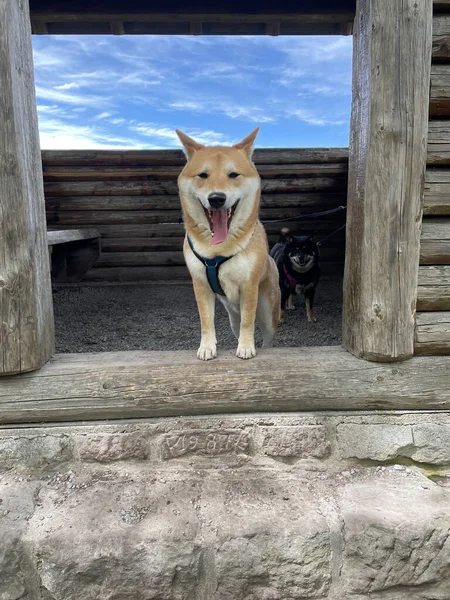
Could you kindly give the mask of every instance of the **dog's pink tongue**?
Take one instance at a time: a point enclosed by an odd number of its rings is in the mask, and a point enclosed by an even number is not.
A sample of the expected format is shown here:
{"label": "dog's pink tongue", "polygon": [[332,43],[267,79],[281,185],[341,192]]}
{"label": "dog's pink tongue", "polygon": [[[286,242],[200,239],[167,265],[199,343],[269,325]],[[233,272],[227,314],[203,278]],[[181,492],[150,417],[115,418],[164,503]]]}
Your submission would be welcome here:
{"label": "dog's pink tongue", "polygon": [[213,210],[211,214],[212,214],[212,220],[213,232],[214,234],[211,240],[210,245],[215,245],[220,243],[224,241],[228,233],[228,219],[227,208],[222,210]]}

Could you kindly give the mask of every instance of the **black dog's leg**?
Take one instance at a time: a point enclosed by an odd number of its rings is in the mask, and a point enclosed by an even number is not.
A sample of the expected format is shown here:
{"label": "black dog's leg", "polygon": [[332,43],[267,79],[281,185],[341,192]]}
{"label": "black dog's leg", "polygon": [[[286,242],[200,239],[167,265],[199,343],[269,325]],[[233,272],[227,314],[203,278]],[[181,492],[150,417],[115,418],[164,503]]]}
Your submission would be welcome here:
{"label": "black dog's leg", "polygon": [[305,293],[305,301],[308,321],[311,322],[316,322],[317,320],[314,315],[313,310],[313,305],[315,293],[315,288],[310,289],[312,290],[307,290]]}
{"label": "black dog's leg", "polygon": [[284,323],[284,314],[286,306],[287,301],[290,295],[290,291],[284,287],[282,287],[281,290],[281,307],[279,323]]}

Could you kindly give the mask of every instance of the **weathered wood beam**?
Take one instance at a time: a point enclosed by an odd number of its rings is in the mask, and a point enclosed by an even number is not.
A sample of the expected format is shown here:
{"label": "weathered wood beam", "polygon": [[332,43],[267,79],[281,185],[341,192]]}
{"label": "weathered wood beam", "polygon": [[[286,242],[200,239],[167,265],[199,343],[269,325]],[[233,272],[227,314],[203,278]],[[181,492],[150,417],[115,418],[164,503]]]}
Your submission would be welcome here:
{"label": "weathered wood beam", "polygon": [[111,33],[114,35],[124,35],[125,33],[124,25],[123,21],[117,20],[112,20],[111,22],[110,20],[110,25]]}
{"label": "weathered wood beam", "polygon": [[[181,150],[58,150],[42,150],[42,159],[44,167],[63,166],[119,166],[124,167],[149,165],[150,166],[184,166],[186,159]],[[267,165],[290,164],[348,162],[348,148],[262,148],[254,150],[253,159],[256,165]]]}
{"label": "weathered wood beam", "polygon": [[[142,177],[154,179],[163,179],[176,180],[181,171],[181,167],[177,166],[93,166],[43,166],[44,180],[49,181],[74,181],[107,180],[119,178],[129,179],[136,177]],[[258,165],[258,173],[262,178],[279,177],[284,176],[291,177],[347,174],[347,162],[340,163],[313,163],[278,165]]]}
{"label": "weathered wood beam", "polygon": [[97,353],[58,355],[35,375],[2,378],[0,389],[0,423],[16,423],[49,422],[231,413],[330,410],[402,409],[407,410],[450,409],[450,357],[418,357],[401,364],[364,364],[338,347],[260,350],[257,356],[249,362],[237,359],[232,351],[223,351],[218,359],[207,363],[199,362],[194,351]]}
{"label": "weathered wood beam", "polygon": [[445,355],[450,354],[450,311],[444,312],[432,312],[418,313],[416,321],[415,348],[415,353],[423,355]]}
{"label": "weathered wood beam", "polygon": [[191,21],[189,25],[190,30],[190,34],[195,36],[202,35],[203,32],[202,23],[201,21]]}
{"label": "weathered wood beam", "polygon": [[100,237],[100,232],[95,228],[90,228],[88,229],[75,229],[69,230],[49,231],[47,234],[47,241],[49,246],[60,244],[88,239],[96,238]]}
{"label": "weathered wood beam", "polygon": [[424,173],[425,169],[431,51],[432,0],[358,0],[354,31],[353,96],[349,158],[349,172],[346,261],[344,283],[343,330],[343,346],[358,357],[376,361],[404,360],[412,356],[414,347],[414,329]]}
{"label": "weathered wood beam", "polygon": [[54,347],[54,332],[52,302],[48,256],[40,148],[34,82],[30,19],[27,1],[0,0],[0,248],[0,374],[30,371],[41,367],[52,355]]}

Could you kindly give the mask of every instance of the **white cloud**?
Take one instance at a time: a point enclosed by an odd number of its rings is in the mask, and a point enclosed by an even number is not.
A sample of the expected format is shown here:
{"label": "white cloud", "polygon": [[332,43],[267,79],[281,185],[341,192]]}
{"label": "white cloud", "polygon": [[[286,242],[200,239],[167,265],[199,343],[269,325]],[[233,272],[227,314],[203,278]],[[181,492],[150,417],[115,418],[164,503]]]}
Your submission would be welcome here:
{"label": "white cloud", "polygon": [[93,107],[101,107],[109,102],[109,98],[99,96],[65,93],[65,92],[40,86],[36,86],[36,94],[39,99],[49,100],[56,102],[62,102],[68,104],[85,105]]}
{"label": "white cloud", "polygon": [[116,137],[93,127],[85,126],[79,126],[68,124],[56,119],[39,118],[40,139],[41,149],[95,149],[128,148],[142,148],[147,147],[139,139]]}
{"label": "white cloud", "polygon": [[95,120],[101,120],[112,116],[113,113],[107,112],[102,112],[94,117]]}
{"label": "white cloud", "polygon": [[77,88],[81,87],[77,84],[78,83],[72,82],[63,84],[55,86],[54,85],[54,89],[59,90],[77,89]]}
{"label": "white cloud", "polygon": [[[174,129],[167,127],[159,127],[158,125],[150,123],[140,123],[137,125],[132,125],[130,129],[147,137],[161,139],[173,145],[174,143],[178,146],[181,146],[177,135]],[[207,145],[219,144],[228,144],[233,143],[223,134],[210,130],[203,131],[198,129],[181,128],[186,133],[200,143]]]}

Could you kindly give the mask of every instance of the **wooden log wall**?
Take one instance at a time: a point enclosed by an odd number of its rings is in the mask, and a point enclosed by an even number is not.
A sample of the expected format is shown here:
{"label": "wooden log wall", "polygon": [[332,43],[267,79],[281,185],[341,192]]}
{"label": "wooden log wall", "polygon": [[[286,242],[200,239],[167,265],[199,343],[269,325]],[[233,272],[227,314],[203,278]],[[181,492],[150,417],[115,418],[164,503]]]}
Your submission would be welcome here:
{"label": "wooden log wall", "polygon": [[450,354],[450,2],[435,4],[433,23],[433,42],[430,103],[430,117],[428,135],[428,148],[420,258],[415,344],[415,354]]}
{"label": "wooden log wall", "polygon": [[[189,276],[182,256],[183,226],[178,223],[181,216],[176,179],[185,162],[183,152],[176,150],[155,151],[42,151],[48,228],[53,229],[65,229],[95,227],[101,232],[101,256],[85,278],[92,282],[189,280]],[[262,179],[262,196],[260,216],[263,220],[295,217],[302,214],[335,208],[346,204],[347,174],[347,149],[256,149],[254,158]],[[275,242],[282,227],[286,225],[295,233],[318,231],[320,237],[324,237],[345,223],[345,211],[327,217],[299,222],[266,224],[270,244]],[[344,229],[323,244],[322,253],[323,271],[343,273],[345,234]]]}

